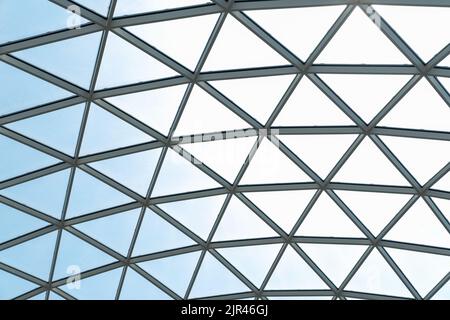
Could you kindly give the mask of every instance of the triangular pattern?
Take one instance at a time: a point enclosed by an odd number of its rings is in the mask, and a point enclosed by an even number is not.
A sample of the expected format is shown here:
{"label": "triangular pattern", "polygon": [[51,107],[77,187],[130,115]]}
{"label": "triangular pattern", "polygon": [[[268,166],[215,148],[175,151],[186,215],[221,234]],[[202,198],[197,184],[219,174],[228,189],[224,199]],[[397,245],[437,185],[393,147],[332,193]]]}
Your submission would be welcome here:
{"label": "triangular pattern", "polygon": [[8,291],[3,288],[0,291],[0,300],[4,300],[13,299],[23,294],[36,288],[37,285],[23,279],[7,272],[0,270],[0,282],[3,284],[8,284]]}
{"label": "triangular pattern", "polygon": [[126,256],[128,252],[136,225],[139,217],[140,209],[137,209],[105,217],[78,224],[75,227],[82,232],[106,245],[111,248]]}
{"label": "triangular pattern", "polygon": [[283,76],[264,77],[236,79],[228,80],[212,81],[211,84],[212,85],[235,103],[242,109],[252,116],[261,123],[264,125],[286,91],[293,79],[293,75],[285,75]]}
{"label": "triangular pattern", "polygon": [[294,152],[309,166],[324,179],[329,174],[333,168],[342,157],[356,139],[356,135],[288,135],[280,137],[281,141]]}
{"label": "triangular pattern", "polygon": [[243,194],[247,197],[271,219],[283,229],[286,233],[290,233],[293,227],[311,200],[312,197],[316,191],[310,190],[293,190],[291,191],[282,191],[260,192],[253,192]]}
{"label": "triangular pattern", "polygon": [[189,296],[191,298],[210,296],[239,292],[248,292],[249,288],[245,286],[242,282],[214,257],[210,253],[206,253],[195,281]]}
{"label": "triangular pattern", "polygon": [[33,231],[39,229],[48,225],[49,224],[41,220],[30,215],[0,203],[0,218],[2,222],[0,225],[0,243],[2,243],[15,238],[22,235]]}
{"label": "triangular pattern", "polygon": [[161,169],[152,194],[153,196],[157,196],[180,193],[197,190],[219,187],[220,185],[207,175],[190,163],[191,160],[184,157],[169,149],[165,157],[165,161]]}
{"label": "triangular pattern", "polygon": [[213,239],[216,241],[230,240],[252,238],[260,238],[276,236],[276,233],[252,211],[243,203],[234,196],[230,201],[217,229]]}
{"label": "triangular pattern", "polygon": [[90,164],[93,168],[115,180],[123,184],[127,187],[145,196],[149,187],[155,169],[161,153],[160,148],[142,152],[96,162]]}
{"label": "triangular pattern", "polygon": [[411,294],[394,271],[379,252],[375,248],[366,259],[345,288],[345,290],[364,292],[410,298]]}
{"label": "triangular pattern", "polygon": [[185,107],[181,118],[175,131],[174,136],[185,136],[193,134],[206,133],[240,129],[246,129],[251,126],[247,123],[198,86],[195,86],[192,91],[189,99]]}
{"label": "triangular pattern", "polygon": [[272,244],[270,245],[264,245],[243,247],[239,247],[219,249],[218,252],[222,255],[251,281],[258,287],[260,287],[275,259],[281,247],[281,244]]}
{"label": "triangular pattern", "polygon": [[70,218],[96,211],[112,207],[134,201],[132,199],[116,190],[92,176],[80,170],[76,170],[67,211],[66,218]]}
{"label": "triangular pattern", "polygon": [[268,138],[264,138],[261,142],[258,149],[251,160],[246,171],[242,177],[241,184],[252,184],[275,183],[304,182],[311,181],[311,180],[295,163],[285,156],[273,142],[269,141],[272,137]]}
{"label": "triangular pattern", "polygon": [[364,252],[368,248],[364,246],[326,244],[322,245],[316,244],[305,244],[307,243],[299,245],[306,253],[329,278],[338,288],[353,268]]}
{"label": "triangular pattern", "polygon": [[296,234],[300,236],[320,236],[343,237],[365,237],[362,233],[337,205],[326,193],[322,193],[317,201],[300,226]]}
{"label": "triangular pattern", "polygon": [[74,95],[69,92],[31,75],[19,69],[13,67],[0,61],[0,80],[2,83],[2,89],[0,92],[0,101],[2,106],[0,110],[0,116],[7,114],[12,113],[65,98]]}
{"label": "triangular pattern", "polygon": [[354,123],[316,86],[307,77],[303,77],[276,119],[274,123],[275,126],[317,126],[321,125],[325,126],[336,125],[354,125]]}
{"label": "triangular pattern", "polygon": [[448,44],[444,30],[450,29],[450,8],[425,7],[421,8],[410,6],[381,6],[377,5],[373,7],[399,34],[419,55],[425,63],[427,62],[436,54]]}
{"label": "triangular pattern", "polygon": [[388,75],[348,74],[327,74],[319,76],[368,124],[406,83],[412,77],[403,75]]}
{"label": "triangular pattern", "polygon": [[[364,13],[362,9],[356,8],[331,40],[316,60],[316,63],[329,63],[334,64],[338,63],[345,64],[409,64],[408,60],[382,32],[377,26],[377,18],[373,20]],[[353,45],[358,42],[357,46]]]}
{"label": "triangular pattern", "polygon": [[217,196],[174,202],[160,204],[159,207],[166,211],[171,216],[202,238],[206,240],[207,239],[221,208],[224,204],[225,196],[221,195],[222,196]]}
{"label": "triangular pattern", "polygon": [[448,131],[448,123],[450,123],[450,108],[429,83],[426,79],[422,79],[409,91],[379,123],[380,126],[398,127],[402,128],[441,131]]}
{"label": "triangular pattern", "polygon": [[[100,45],[101,33],[98,32],[66,40],[60,41],[14,53],[14,56],[60,77],[84,88],[88,89],[91,81],[99,45]],[[83,51],[78,49],[83,47]]]}
{"label": "triangular pattern", "polygon": [[416,252],[407,250],[391,249],[387,249],[389,254],[400,268],[422,297],[425,297],[449,271],[450,260],[450,256],[436,255]]}
{"label": "triangular pattern", "polygon": [[93,103],[90,110],[83,138],[83,142],[81,147],[80,154],[83,155],[95,153],[147,142],[154,140],[153,138],[142,131],[136,128],[107,111]]}
{"label": "triangular pattern", "polygon": [[195,244],[195,242],[189,238],[183,233],[165,220],[150,210],[147,210],[139,232],[133,252],[134,257],[135,256],[146,254],[183,247]]}
{"label": "triangular pattern", "polygon": [[[272,49],[231,15],[228,15],[223,25],[220,33],[214,44],[202,71],[246,68],[253,67],[271,66],[278,65],[285,65],[289,63],[273,49]],[[239,48],[239,50],[228,50],[231,47]]]}
{"label": "triangular pattern", "polygon": [[447,248],[450,247],[450,235],[428,206],[423,199],[419,199],[405,214],[392,229],[388,232],[384,238],[390,240],[421,244]]}
{"label": "triangular pattern", "polygon": [[30,207],[59,219],[61,217],[66,191],[70,170],[65,170],[56,173],[23,183],[0,191],[0,194]]}
{"label": "triangular pattern", "polygon": [[[246,12],[248,15],[301,59],[305,61],[309,56],[332,25],[336,20],[344,8],[341,6],[331,6],[327,7],[317,7],[295,8],[271,10],[258,10]],[[298,30],[308,30],[308,32],[298,32]]]}
{"label": "triangular pattern", "polygon": [[336,193],[346,204],[349,208],[364,224],[376,237],[382,230],[394,217],[398,213],[411,197],[411,195],[384,193],[349,191],[336,191]]}
{"label": "triangular pattern", "polygon": [[336,182],[367,183],[371,184],[392,185],[410,185],[407,181],[377,146],[370,138],[366,137],[348,159],[332,180]]}
{"label": "triangular pattern", "polygon": [[[382,137],[383,141],[419,182],[423,185],[430,179],[449,162],[450,150],[450,141],[444,141],[428,139],[414,139],[394,137],[387,137]],[[423,166],[423,162],[428,165]]]}
{"label": "triangular pattern", "polygon": [[266,289],[270,290],[285,289],[297,290],[308,289],[328,289],[328,287],[306,262],[299,256],[297,252],[289,246],[288,246],[283,254],[267,284]]}
{"label": "triangular pattern", "polygon": [[166,135],[167,135],[182,99],[186,90],[186,84],[177,86],[141,92],[120,96],[108,98],[107,101],[139,120],[151,127]]}
{"label": "triangular pattern", "polygon": [[127,272],[121,292],[120,297],[121,300],[169,300],[170,298],[168,295],[153,284],[140,275],[132,269],[128,268]]}
{"label": "triangular pattern", "polygon": [[[206,43],[213,29],[218,17],[217,13],[212,15],[206,15],[195,17],[159,22],[135,26],[126,28],[131,32],[151,45],[171,56],[173,59],[192,70],[194,70]],[[189,47],[189,50],[179,50],[180,47]],[[160,37],[162,33],[165,37]]]}
{"label": "triangular pattern", "polygon": [[78,105],[62,109],[9,124],[6,127],[40,142],[48,145],[69,155],[73,155],[74,154],[79,132],[84,108],[84,104],[80,104]]}
{"label": "triangular pattern", "polygon": [[[176,72],[171,69],[157,60],[113,33],[109,33],[97,81],[96,88],[101,89],[119,86],[162,78],[166,78],[176,76]],[[115,76],[118,74],[122,75],[119,77]]]}
{"label": "triangular pattern", "polygon": [[200,252],[194,252],[155,260],[137,264],[151,275],[156,278],[180,296],[183,297],[188,286],[197,263],[200,256]]}
{"label": "triangular pattern", "polygon": [[43,280],[48,281],[52,259],[56,241],[56,232],[52,232],[12,247],[0,252],[0,262],[4,263],[18,269],[28,273]]}

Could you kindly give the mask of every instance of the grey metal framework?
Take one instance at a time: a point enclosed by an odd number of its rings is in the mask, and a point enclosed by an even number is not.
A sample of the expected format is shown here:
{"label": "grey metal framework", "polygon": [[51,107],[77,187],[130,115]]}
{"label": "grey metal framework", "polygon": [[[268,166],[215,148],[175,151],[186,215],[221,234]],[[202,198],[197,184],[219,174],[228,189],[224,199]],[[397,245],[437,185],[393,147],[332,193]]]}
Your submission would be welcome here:
{"label": "grey metal framework", "polygon": [[[250,289],[246,292],[203,298],[208,299],[268,298],[266,296],[331,296],[335,299],[357,298],[368,299],[397,299],[397,297],[345,290],[346,286],[373,250],[379,251],[415,299],[430,299],[450,280],[450,271],[425,297],[420,294],[384,248],[395,248],[450,256],[450,249],[392,241],[383,238],[418,199],[422,198],[450,234],[450,223],[433,201],[432,197],[450,200],[450,192],[430,189],[430,187],[450,171],[450,162],[422,186],[381,140],[378,135],[409,137],[450,141],[450,132],[377,127],[379,122],[409,91],[420,79],[425,78],[450,107],[450,95],[436,77],[450,77],[450,69],[435,66],[450,54],[450,43],[426,64],[383,19],[381,30],[410,61],[411,66],[359,65],[315,65],[314,61],[353,11],[361,9],[366,13],[367,7],[373,4],[428,6],[450,6],[450,1],[442,0],[295,0],[235,1],[215,0],[209,4],[157,12],[113,18],[116,0],[112,0],[107,17],[83,8],[81,15],[91,22],[78,29],[68,29],[18,41],[0,46],[0,60],[71,92],[77,96],[0,117],[0,134],[59,159],[61,163],[1,182],[0,190],[66,169],[71,169],[61,221],[0,195],[0,202],[48,222],[49,226],[0,244],[1,251],[54,231],[58,234],[48,282],[0,262],[1,269],[40,286],[16,299],[27,299],[45,292],[48,299],[51,290],[67,299],[76,299],[59,288],[67,279],[54,279],[54,271],[63,229],[116,259],[117,262],[84,272],[80,276],[86,278],[124,266],[116,297],[119,298],[127,269],[131,268],[174,299],[188,299],[205,254],[209,252]],[[314,182],[241,186],[240,182],[263,137],[259,136],[232,185],[204,164],[193,164],[222,186],[218,188],[152,198],[152,192],[168,148],[182,147],[183,141],[174,139],[173,135],[195,83],[248,123],[248,128],[271,130],[275,119],[303,76],[307,77],[354,122],[354,126],[302,127],[277,128],[280,134],[330,134],[351,133],[359,135],[324,181],[284,144],[280,142],[280,150],[309,176]],[[302,61],[246,15],[243,10],[335,5],[342,4],[347,6],[306,61]],[[124,27],[179,18],[199,16],[219,12],[219,17],[195,70],[191,71],[127,31]],[[103,32],[89,91],[22,61],[11,54],[17,51],[96,32]],[[202,73],[202,68],[227,16],[231,15],[287,60],[291,66],[244,69]],[[96,91],[95,86],[109,32],[113,33],[178,72],[180,76]],[[413,76],[368,125],[318,77],[322,73],[357,74],[405,74]],[[266,123],[262,124],[244,112],[207,82],[207,81],[288,74],[296,75]],[[86,103],[74,158],[10,130],[4,126],[12,122],[64,108],[79,103]],[[138,121],[103,99],[108,97],[172,86],[179,84],[189,84],[167,137]],[[157,139],[151,142],[86,156],[79,155],[90,107],[92,102]],[[366,136],[371,139],[412,186],[408,187],[330,182],[334,176]],[[378,236],[374,236],[337,195],[334,190],[366,191],[409,194],[413,196]],[[92,162],[162,147],[162,152],[145,198],[88,166]],[[65,219],[76,167],[84,171],[133,199],[134,202],[70,219]],[[327,193],[364,234],[366,239],[294,236],[297,230],[322,193]],[[242,193],[252,191],[272,191],[276,190],[316,190],[315,194],[289,234],[285,232]],[[141,207],[140,215],[128,253],[124,256],[77,230],[73,225]],[[206,242],[160,209],[159,204],[221,194],[227,196]],[[237,197],[271,227],[279,236],[271,238],[213,242],[212,238],[233,195]],[[368,248],[338,288],[300,247],[298,243],[343,244],[365,244]],[[140,256],[131,256],[141,226],[146,208],[150,209],[196,242],[196,245]],[[282,255],[290,245],[329,287],[325,290],[265,290],[266,286]],[[231,247],[275,243],[283,244],[261,287],[257,287],[219,253],[217,249]],[[185,295],[180,296],[138,266],[137,263],[201,250],[201,255]],[[49,0],[64,8],[77,3],[68,0]]]}

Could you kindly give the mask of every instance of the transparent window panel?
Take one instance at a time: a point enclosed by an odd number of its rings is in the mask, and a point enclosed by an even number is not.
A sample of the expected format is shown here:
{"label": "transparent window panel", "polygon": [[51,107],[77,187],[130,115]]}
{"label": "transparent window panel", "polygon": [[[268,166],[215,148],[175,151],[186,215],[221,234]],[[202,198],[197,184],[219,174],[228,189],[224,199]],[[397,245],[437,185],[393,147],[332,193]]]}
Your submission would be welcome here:
{"label": "transparent window panel", "polygon": [[117,3],[114,14],[115,16],[119,16],[152,12],[157,11],[168,9],[172,9],[198,5],[210,3],[210,1],[204,0],[173,0],[169,1],[163,0],[152,1],[142,0],[118,0]]}
{"label": "transparent window panel", "polygon": [[110,0],[76,0],[77,3],[104,16],[106,16],[107,15],[110,4]]}
{"label": "transparent window panel", "polygon": [[0,300],[6,300],[13,299],[23,294],[36,288],[37,285],[2,270],[0,270],[0,282],[4,284],[6,283],[8,284],[8,288],[6,291],[3,287],[0,291]]}
{"label": "transparent window panel", "polygon": [[60,100],[74,95],[45,81],[31,75],[21,70],[0,61],[0,80],[2,84],[2,89],[0,92],[0,116],[27,109],[51,102]]}
{"label": "transparent window panel", "polygon": [[132,269],[128,267],[120,295],[120,300],[167,300],[171,299],[166,293],[162,291],[157,287]]}

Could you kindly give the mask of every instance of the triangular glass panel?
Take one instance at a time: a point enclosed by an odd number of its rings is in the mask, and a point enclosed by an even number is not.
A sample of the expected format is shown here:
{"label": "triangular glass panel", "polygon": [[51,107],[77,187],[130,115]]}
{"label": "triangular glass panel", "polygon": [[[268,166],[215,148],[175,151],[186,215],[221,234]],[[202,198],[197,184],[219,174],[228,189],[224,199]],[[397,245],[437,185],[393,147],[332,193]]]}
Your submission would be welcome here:
{"label": "triangular glass panel", "polygon": [[224,203],[226,195],[215,196],[188,200],[165,203],[159,205],[159,207],[186,227],[205,240],[207,239],[220,210]]}
{"label": "triangular glass panel", "polygon": [[141,226],[139,232],[133,252],[133,256],[137,256],[167,250],[193,245],[196,243],[175,227],[149,209],[147,209]]}
{"label": "triangular glass panel", "polygon": [[447,219],[449,222],[450,220],[450,200],[446,199],[433,198],[433,200],[440,210],[444,215]]}
{"label": "triangular glass panel", "polygon": [[75,226],[76,228],[89,236],[115,250],[124,256],[128,256],[127,255],[138,219],[139,215],[141,209],[135,209],[133,210],[89,221],[84,223],[78,224]]}
{"label": "triangular glass panel", "polygon": [[[46,293],[44,291],[43,293],[36,295],[26,300],[35,301],[44,301],[46,297]],[[0,298],[1,300],[1,295]]]}
{"label": "triangular glass panel", "polygon": [[[262,27],[301,59],[305,61],[322,39],[343,10],[343,6],[323,6],[325,7],[296,8],[248,11],[247,14]],[[300,30],[304,32],[297,32]]]}
{"label": "triangular glass panel", "polygon": [[67,211],[66,218],[70,218],[89,213],[134,201],[132,199],[90,175],[78,169],[77,168],[75,175],[70,197],[69,205]]}
{"label": "triangular glass panel", "polygon": [[344,182],[370,184],[393,185],[410,185],[407,181],[377,146],[372,142],[370,138],[366,137],[348,159],[333,179],[334,182]]}
{"label": "triangular glass panel", "polygon": [[275,290],[279,289],[284,290],[321,289],[330,289],[305,261],[299,256],[297,252],[289,246],[288,246],[283,254],[267,284],[266,289],[271,290]]}
{"label": "triangular glass panel", "polygon": [[[129,27],[126,29],[149,44],[155,47],[189,69],[194,70],[196,66],[218,18],[216,14],[164,21]],[[182,50],[179,48],[185,48]]]}
{"label": "triangular glass panel", "polygon": [[155,169],[160,156],[161,151],[159,148],[114,158],[92,163],[90,163],[90,166],[136,192],[140,193],[141,195],[145,196],[149,187]]}
{"label": "triangular glass panel", "polygon": [[374,249],[367,258],[349,282],[345,289],[346,290],[379,294],[401,297],[411,297],[411,294],[400,279],[376,248]]}
{"label": "triangular glass panel", "polygon": [[422,297],[425,297],[438,283],[449,272],[450,260],[449,256],[430,254],[406,250],[393,249],[387,248],[386,250]]}
{"label": "triangular glass panel", "polygon": [[0,81],[2,84],[2,89],[0,92],[0,101],[1,107],[0,112],[0,116],[7,114],[12,113],[65,98],[73,95],[73,94],[56,86],[29,74],[19,69],[13,67],[0,61]]}
{"label": "triangular glass panel", "polygon": [[63,152],[69,155],[74,155],[76,143],[79,133],[84,107],[84,103],[74,106],[47,113],[15,122],[5,125],[9,129],[13,130],[17,132]]}
{"label": "triangular glass panel", "polygon": [[50,215],[58,219],[61,217],[63,207],[68,184],[70,170],[68,169],[19,184],[9,188],[1,190],[0,194],[42,212]]}
{"label": "triangular glass panel", "polygon": [[167,135],[171,126],[187,87],[187,85],[179,85],[170,87],[135,93],[115,97],[107,98],[106,100],[132,116],[165,135]]}
{"label": "triangular glass panel", "polygon": [[110,0],[76,0],[76,2],[83,6],[88,8],[89,9],[101,14],[101,15],[105,16],[107,15],[110,4]]}
{"label": "triangular glass panel", "polygon": [[[0,288],[0,300],[8,300],[13,299],[19,296],[36,288],[37,285],[2,270],[0,270],[0,281],[3,285]],[[5,283],[8,286],[4,286]]]}
{"label": "triangular glass panel", "polygon": [[446,248],[450,247],[450,235],[431,210],[423,199],[419,199],[394,226],[386,235],[384,239],[411,243],[415,243]]}
{"label": "triangular glass panel", "polygon": [[343,191],[337,190],[336,193],[341,199],[367,228],[376,236],[381,232],[384,227],[388,224],[407,202],[411,197],[411,195],[387,193],[364,192],[356,191]]}
{"label": "triangular glass panel", "polygon": [[338,63],[347,64],[411,64],[406,58],[382,32],[378,26],[379,22],[376,16],[372,18],[368,17],[363,11],[363,9],[356,8],[347,19],[328,44],[316,60],[316,63],[329,63],[334,64]]}
{"label": "triangular glass panel", "polygon": [[432,300],[449,300],[450,298],[450,281],[448,280],[446,284],[430,299]]}
{"label": "triangular glass panel", "polygon": [[362,233],[344,212],[337,205],[330,197],[329,195],[324,192],[320,196],[312,208],[309,212],[297,231],[296,235],[301,236],[346,237],[365,237]]}
{"label": "triangular glass panel", "polygon": [[[441,83],[450,94],[450,78],[442,77],[440,77],[438,78]],[[446,63],[447,66],[450,67],[450,55],[441,63]]]}
{"label": "triangular glass panel", "polygon": [[445,191],[450,192],[450,172],[449,172],[436,182],[431,188],[434,189],[444,190]]}
{"label": "triangular glass panel", "polygon": [[[379,125],[384,126],[406,128],[445,131],[449,131],[450,115],[450,108],[429,83],[424,78],[418,82],[380,122]],[[426,100],[426,104],[422,103]]]}
{"label": "triangular glass panel", "polygon": [[295,76],[291,75],[279,75],[281,76],[259,77],[214,81],[210,82],[213,86],[235,103],[241,108],[261,123],[265,124],[275,108],[283,96]]}
{"label": "triangular glass panel", "polygon": [[273,237],[277,235],[271,228],[252,211],[236,197],[233,197],[230,201],[227,208],[213,237],[214,241],[221,241],[241,239],[258,238]]}
{"label": "triangular glass panel", "polygon": [[411,76],[401,75],[358,74],[325,74],[319,76],[368,124],[382,109],[400,90],[404,86]]}
{"label": "triangular glass panel", "polygon": [[49,276],[56,240],[56,232],[52,232],[25,242],[2,251],[0,251],[0,262],[4,263],[18,269],[44,280],[47,281]]}
{"label": "triangular glass panel", "polygon": [[104,89],[104,88],[120,86],[163,78],[171,77],[177,75],[177,73],[165,65],[113,33],[109,33],[97,81],[96,89]]}
{"label": "triangular glass panel", "polygon": [[75,286],[71,286],[72,284],[66,285],[60,288],[79,300],[114,300],[116,295],[117,290],[122,272],[123,268],[118,268],[111,271],[106,272],[102,273],[86,278],[81,279],[79,282],[79,287]]}
{"label": "triangular glass panel", "polygon": [[300,244],[300,246],[306,253],[329,278],[338,288],[348,275],[362,255],[367,248],[366,246],[352,245],[324,244]]}
{"label": "triangular glass panel", "polygon": [[218,252],[222,255],[238,270],[258,287],[260,287],[281,248],[281,244],[270,244],[268,245],[260,245],[228,248],[218,249]]}
{"label": "triangular glass panel", "polygon": [[189,284],[201,253],[199,252],[193,252],[191,253],[183,254],[155,260],[152,260],[137,264],[142,268],[180,296],[183,297]]}
{"label": "triangular glass panel", "polygon": [[238,278],[221,263],[209,253],[206,253],[191,291],[189,298],[194,298],[227,294],[231,293],[246,292],[251,290],[243,284]]}
{"label": "triangular glass panel", "polygon": [[283,183],[312,181],[299,167],[280,151],[278,146],[266,138],[264,138],[250,162],[247,169],[242,178],[240,184],[252,184],[275,183]]}
{"label": "triangular glass panel", "polygon": [[239,129],[245,129],[251,126],[243,120],[198,86],[195,86],[192,91],[176,129],[174,136],[185,136],[195,134],[224,131]]}
{"label": "triangular glass panel", "polygon": [[[289,63],[274,50],[266,44],[242,24],[231,15],[228,15],[214,44],[203,68],[203,71],[246,68],[280,65],[285,65]],[[230,48],[239,48],[239,50],[230,50]]]}
{"label": "triangular glass panel", "polygon": [[88,120],[83,138],[83,142],[80,150],[81,155],[96,153],[142,143],[148,142],[154,140],[153,138],[142,131],[134,127],[130,124],[122,120],[111,113],[98,106],[93,103],[89,112]]}
{"label": "triangular glass panel", "polygon": [[54,301],[64,301],[65,299],[61,296],[60,295],[55,293],[52,290],[49,295],[49,299],[47,300]]}
{"label": "triangular glass panel", "polygon": [[168,295],[146,279],[132,269],[128,267],[120,296],[120,300],[167,300],[171,299]]}
{"label": "triangular glass panel", "polygon": [[325,94],[306,77],[303,77],[298,85],[274,122],[274,126],[312,126],[351,125],[355,125]]}
{"label": "triangular glass panel", "polygon": [[448,44],[448,36],[445,30],[450,30],[450,9],[445,7],[429,7],[425,6],[421,7],[407,6],[377,5],[373,7],[399,35],[417,52],[424,62],[428,62],[432,57]]}
{"label": "triangular glass panel", "polygon": [[58,162],[56,159],[44,153],[42,153],[34,149],[2,135],[0,135],[0,150],[5,150],[0,158],[0,176],[0,181],[5,180],[52,165]]}
{"label": "triangular glass panel", "polygon": [[163,10],[196,5],[205,4],[209,2],[208,0],[182,0],[160,1],[153,1],[131,0],[117,0],[117,4],[114,13],[115,16],[119,16],[135,14],[144,13]]}
{"label": "triangular glass panel", "polygon": [[247,197],[261,210],[271,219],[282,228],[288,235],[310,201],[316,190],[289,190],[287,191],[254,192],[243,194]]}
{"label": "triangular glass panel", "polygon": [[2,243],[33,231],[44,227],[49,224],[44,221],[36,218],[30,215],[0,203],[0,215],[1,219],[0,230],[0,243]]}
{"label": "triangular glass panel", "polygon": [[426,139],[421,139],[398,137],[393,137],[385,136],[381,139],[418,181],[423,185],[448,163],[450,156],[450,141]]}
{"label": "triangular glass panel", "polygon": [[[39,0],[19,2],[15,0],[2,0],[0,4],[1,19],[0,20],[0,44],[43,34],[62,29],[73,27],[69,22],[70,12],[55,4],[45,0]],[[78,16],[74,20],[81,25],[88,21]]]}
{"label": "triangular glass panel", "polygon": [[252,148],[256,141],[255,137],[232,138],[234,137],[227,138],[213,141],[201,142],[196,142],[189,144],[182,144],[183,148],[201,162],[232,183],[235,179],[241,168],[244,164]]}
{"label": "triangular glass panel", "polygon": [[57,262],[56,260],[54,279],[59,279],[71,276],[74,270],[80,273],[95,268],[112,263],[116,260],[107,254],[84,241],[68,232],[63,231],[58,252]]}
{"label": "triangular glass panel", "polygon": [[89,88],[100,42],[101,36],[101,32],[90,34],[31,48],[12,54],[16,57],[46,71],[84,88]]}
{"label": "triangular glass panel", "polygon": [[295,153],[303,161],[314,171],[321,177],[324,178],[330,173],[333,168],[356,139],[356,135],[325,135],[286,135],[280,136],[281,141]]}
{"label": "triangular glass panel", "polygon": [[[449,55],[439,63],[438,66],[449,67],[450,67],[450,55]],[[446,78],[439,78],[441,81],[441,79],[445,79],[446,82],[448,82]],[[448,84],[447,88],[450,88],[450,82],[449,85]]]}
{"label": "triangular glass panel", "polygon": [[207,175],[190,163],[190,159],[186,159],[181,155],[171,149],[168,149],[164,162],[162,166],[152,194],[153,197],[199,190],[220,187],[220,185]]}

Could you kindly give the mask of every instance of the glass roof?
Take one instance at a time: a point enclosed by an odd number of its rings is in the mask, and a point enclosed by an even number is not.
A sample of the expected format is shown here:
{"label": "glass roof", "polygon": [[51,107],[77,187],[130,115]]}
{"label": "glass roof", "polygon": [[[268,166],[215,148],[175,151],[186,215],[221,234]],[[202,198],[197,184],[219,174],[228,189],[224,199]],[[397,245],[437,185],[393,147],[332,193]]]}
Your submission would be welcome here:
{"label": "glass roof", "polygon": [[439,0],[366,1],[358,6],[345,1],[313,1],[199,0],[69,0],[0,0],[0,299],[60,300],[65,299],[334,299],[450,299],[450,21],[450,6]]}

